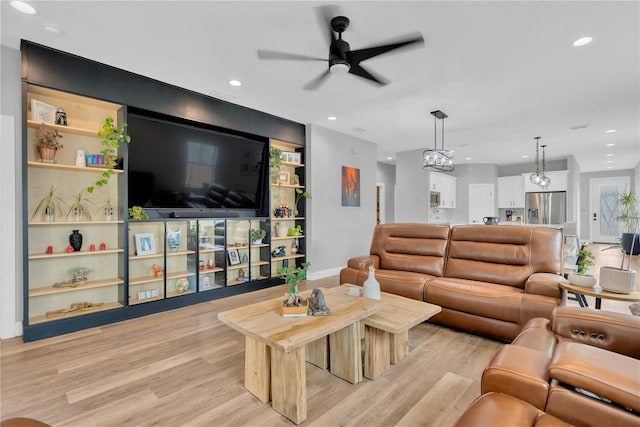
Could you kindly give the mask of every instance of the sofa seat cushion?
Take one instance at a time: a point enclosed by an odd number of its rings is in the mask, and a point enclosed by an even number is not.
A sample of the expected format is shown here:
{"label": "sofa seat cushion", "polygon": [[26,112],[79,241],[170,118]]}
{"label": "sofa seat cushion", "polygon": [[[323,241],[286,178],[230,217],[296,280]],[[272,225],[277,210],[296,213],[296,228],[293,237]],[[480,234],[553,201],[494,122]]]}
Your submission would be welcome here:
{"label": "sofa seat cushion", "polygon": [[[381,291],[394,294],[413,299],[423,301],[424,293],[424,289],[427,282],[435,277],[428,274],[404,271],[379,269],[375,271],[375,276],[380,284]],[[362,281],[358,284],[363,284],[369,274],[362,273]]]}
{"label": "sofa seat cushion", "polygon": [[425,288],[424,301],[458,311],[514,323],[520,323],[521,311],[522,290],[514,287],[478,281],[453,278],[440,277],[431,279]]}

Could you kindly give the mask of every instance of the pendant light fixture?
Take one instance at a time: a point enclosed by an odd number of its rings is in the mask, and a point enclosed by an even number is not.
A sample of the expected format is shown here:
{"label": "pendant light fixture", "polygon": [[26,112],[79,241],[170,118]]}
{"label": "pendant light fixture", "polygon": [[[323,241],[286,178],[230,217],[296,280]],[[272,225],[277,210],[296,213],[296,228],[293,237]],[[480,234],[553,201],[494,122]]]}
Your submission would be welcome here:
{"label": "pendant light fixture", "polygon": [[[423,153],[423,169],[445,172],[449,172],[454,171],[455,167],[454,159],[455,155],[453,151],[444,149],[444,119],[448,117],[445,113],[440,110],[436,110],[429,113],[434,116],[434,148],[425,150]],[[441,135],[441,147],[439,150],[437,143],[437,121],[438,119],[442,120]]]}
{"label": "pendant light fixture", "polygon": [[536,172],[531,174],[530,177],[530,182],[539,186],[542,181],[542,176],[540,172],[539,155],[539,139],[541,139],[541,137],[535,137],[536,143],[536,151],[535,160]]}
{"label": "pendant light fixture", "polygon": [[545,189],[549,186],[551,182],[549,177],[545,175],[545,149],[546,145],[541,145],[542,149],[542,179],[539,185],[544,189]]}

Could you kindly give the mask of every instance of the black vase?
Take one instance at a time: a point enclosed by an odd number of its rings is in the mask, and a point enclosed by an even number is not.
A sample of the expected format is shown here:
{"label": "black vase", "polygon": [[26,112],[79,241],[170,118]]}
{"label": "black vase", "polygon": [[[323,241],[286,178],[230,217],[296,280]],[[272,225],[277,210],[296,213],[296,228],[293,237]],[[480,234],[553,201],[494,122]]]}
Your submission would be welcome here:
{"label": "black vase", "polygon": [[[640,254],[640,234],[628,233],[622,233],[621,240],[621,245],[624,250],[626,254],[631,254],[631,248],[633,242],[633,253],[632,255],[636,255]],[[633,241],[635,240],[635,244]]]}
{"label": "black vase", "polygon": [[72,234],[69,237],[69,241],[71,246],[74,250],[75,251],[80,251],[82,246],[83,240],[83,236],[79,232],[79,230],[72,230]]}

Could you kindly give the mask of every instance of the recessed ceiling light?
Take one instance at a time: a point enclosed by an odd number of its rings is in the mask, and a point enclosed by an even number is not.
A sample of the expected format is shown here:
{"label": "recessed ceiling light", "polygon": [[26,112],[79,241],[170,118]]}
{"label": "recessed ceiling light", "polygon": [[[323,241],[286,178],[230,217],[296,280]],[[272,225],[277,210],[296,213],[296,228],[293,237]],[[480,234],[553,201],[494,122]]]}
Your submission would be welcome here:
{"label": "recessed ceiling light", "polygon": [[54,25],[50,24],[45,24],[43,27],[45,31],[55,35],[62,35],[62,30],[58,27]]}
{"label": "recessed ceiling light", "polygon": [[617,131],[614,129],[608,129],[610,130],[606,130],[605,133],[613,133]]}
{"label": "recessed ceiling light", "polygon": [[327,119],[328,120],[332,121],[337,119],[337,117],[335,116],[331,116],[327,117]]}
{"label": "recessed ceiling light", "polygon": [[612,166],[606,166],[606,169],[612,169]]}
{"label": "recessed ceiling light", "polygon": [[468,161],[471,160],[473,159],[471,157],[468,157],[464,159]]}
{"label": "recessed ceiling light", "polygon": [[389,160],[393,160],[393,157],[388,157],[385,159]]}
{"label": "recessed ceiling light", "polygon": [[526,155],[523,155],[520,157],[524,158],[528,158],[530,156]]}
{"label": "recessed ceiling light", "polygon": [[592,37],[586,36],[584,37],[582,37],[573,42],[573,46],[580,47],[580,46],[584,46],[592,42]]}
{"label": "recessed ceiling light", "polygon": [[21,1],[11,1],[10,5],[17,10],[23,13],[32,15],[36,14],[36,10],[30,5],[25,2]]}
{"label": "recessed ceiling light", "polygon": [[604,146],[609,147],[615,146],[615,143],[609,143]]}
{"label": "recessed ceiling light", "polygon": [[232,86],[237,87],[241,86],[243,84],[240,81],[236,80],[230,80],[229,79],[228,84]]}
{"label": "recessed ceiling light", "polygon": [[608,153],[607,152],[606,157],[611,157],[615,155],[612,153]]}
{"label": "recessed ceiling light", "polygon": [[613,163],[613,160],[609,160],[604,163],[608,163],[607,164]]}

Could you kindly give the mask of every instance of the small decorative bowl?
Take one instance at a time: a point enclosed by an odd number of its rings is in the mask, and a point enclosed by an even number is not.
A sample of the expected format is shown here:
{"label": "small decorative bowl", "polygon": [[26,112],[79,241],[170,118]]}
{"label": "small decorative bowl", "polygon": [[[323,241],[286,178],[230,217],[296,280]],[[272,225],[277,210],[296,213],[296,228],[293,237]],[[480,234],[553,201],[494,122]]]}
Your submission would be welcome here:
{"label": "small decorative bowl", "polygon": [[185,278],[181,278],[176,281],[175,286],[177,293],[182,293],[186,291],[189,287],[189,281]]}

